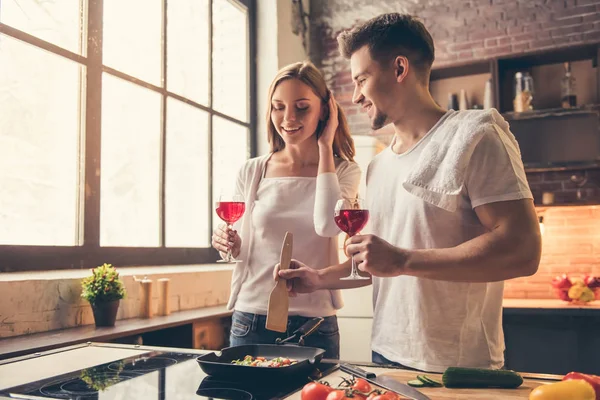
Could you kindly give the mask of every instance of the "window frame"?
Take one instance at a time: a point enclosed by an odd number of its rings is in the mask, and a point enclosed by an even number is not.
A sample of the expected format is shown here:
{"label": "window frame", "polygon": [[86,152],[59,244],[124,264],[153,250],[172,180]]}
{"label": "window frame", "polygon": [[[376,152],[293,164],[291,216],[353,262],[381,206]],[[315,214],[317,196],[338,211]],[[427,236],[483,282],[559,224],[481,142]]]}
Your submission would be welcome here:
{"label": "window frame", "polygon": [[[0,245],[0,272],[90,268],[106,262],[119,266],[178,265],[213,263],[219,258],[217,251],[210,247],[187,248],[165,247],[165,235],[166,113],[167,98],[171,97],[209,114],[208,145],[212,155],[213,116],[218,116],[249,129],[248,139],[249,157],[256,157],[257,145],[256,132],[257,120],[256,85],[256,0],[227,0],[247,10],[248,22],[248,122],[242,121],[212,109],[213,65],[209,62],[209,96],[208,107],[167,90],[167,22],[166,13],[168,0],[162,0],[162,88],[146,82],[102,64],[102,33],[103,0],[88,0],[87,8],[81,11],[87,14],[87,25],[83,27],[87,34],[87,47],[86,56],[75,53],[0,22],[0,33],[86,66],[86,73],[82,80],[82,109],[79,159],[82,166],[79,183],[79,210],[74,210],[79,216],[78,241],[80,245],[66,246]],[[161,124],[160,195],[160,247],[100,247],[100,240],[101,124],[102,74],[107,73],[156,92],[162,95]],[[212,60],[213,14],[213,3],[220,0],[209,0],[209,60]],[[207,189],[208,204],[212,204],[213,195],[212,191],[212,156],[209,156],[209,185]],[[209,209],[206,229],[212,234],[213,212]]]}

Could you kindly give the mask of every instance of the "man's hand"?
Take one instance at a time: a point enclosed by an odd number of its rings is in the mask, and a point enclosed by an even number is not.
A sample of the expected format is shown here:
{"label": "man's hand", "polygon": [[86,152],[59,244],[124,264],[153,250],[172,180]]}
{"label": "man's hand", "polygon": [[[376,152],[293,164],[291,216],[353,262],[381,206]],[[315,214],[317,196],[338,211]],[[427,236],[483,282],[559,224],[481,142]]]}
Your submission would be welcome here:
{"label": "man's hand", "polygon": [[282,278],[287,280],[287,284],[288,292],[291,297],[296,297],[298,293],[310,293],[320,289],[320,285],[321,279],[319,273],[315,270],[296,260],[292,260],[289,269],[285,270],[280,270],[279,262],[274,269],[274,279]]}
{"label": "man's hand", "polygon": [[382,239],[374,235],[357,235],[350,238],[347,248],[347,253],[352,256],[357,264],[359,270],[366,272],[374,276],[383,277],[390,277],[402,275],[409,256],[409,251],[395,247]]}

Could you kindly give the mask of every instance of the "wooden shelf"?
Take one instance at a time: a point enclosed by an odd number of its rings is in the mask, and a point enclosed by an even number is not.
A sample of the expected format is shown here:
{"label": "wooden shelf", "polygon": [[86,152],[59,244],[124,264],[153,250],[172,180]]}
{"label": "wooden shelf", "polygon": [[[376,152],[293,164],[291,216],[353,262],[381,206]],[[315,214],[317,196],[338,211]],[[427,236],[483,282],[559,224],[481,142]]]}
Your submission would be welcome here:
{"label": "wooden shelf", "polygon": [[502,57],[498,58],[498,62],[502,69],[520,69],[551,64],[556,64],[568,61],[580,61],[590,59],[593,61],[593,65],[597,66],[597,54],[598,44],[588,44],[590,45],[562,47],[549,50],[545,50]]}
{"label": "wooden shelf", "polygon": [[432,81],[457,77],[487,73],[491,73],[491,65],[492,61],[485,60],[476,62],[453,65],[452,66],[436,68],[432,69],[430,79]]}
{"label": "wooden shelf", "polygon": [[557,117],[576,114],[587,114],[592,113],[598,115],[599,113],[600,105],[596,104],[589,104],[567,109],[561,108],[538,109],[524,112],[516,113],[512,111],[502,113],[503,117],[508,120],[518,120],[549,117]]}

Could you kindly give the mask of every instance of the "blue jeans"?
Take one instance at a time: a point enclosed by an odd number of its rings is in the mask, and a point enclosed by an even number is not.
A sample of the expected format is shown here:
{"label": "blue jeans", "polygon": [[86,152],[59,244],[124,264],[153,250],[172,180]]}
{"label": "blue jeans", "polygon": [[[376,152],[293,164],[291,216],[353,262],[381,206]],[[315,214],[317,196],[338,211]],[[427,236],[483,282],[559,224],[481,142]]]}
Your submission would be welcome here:
{"label": "blue jeans", "polygon": [[374,351],[372,351],[372,362],[378,364],[383,365],[387,365],[396,367],[404,369],[418,371],[415,369],[390,360],[386,358],[382,355]]}
{"label": "blue jeans", "polygon": [[[266,315],[255,314],[238,311],[234,311],[232,318],[232,325],[230,335],[230,346],[235,346],[253,344],[275,344],[277,338],[285,339],[293,334],[293,332],[305,323],[312,319],[311,317],[295,316],[289,316],[288,322],[287,332],[283,333],[267,330],[265,326],[266,322]],[[326,317],[316,331],[304,339],[304,345],[308,347],[315,347],[325,350],[324,358],[339,359],[339,346],[340,338],[338,325],[336,316]],[[289,343],[297,344],[297,342],[292,341]]]}

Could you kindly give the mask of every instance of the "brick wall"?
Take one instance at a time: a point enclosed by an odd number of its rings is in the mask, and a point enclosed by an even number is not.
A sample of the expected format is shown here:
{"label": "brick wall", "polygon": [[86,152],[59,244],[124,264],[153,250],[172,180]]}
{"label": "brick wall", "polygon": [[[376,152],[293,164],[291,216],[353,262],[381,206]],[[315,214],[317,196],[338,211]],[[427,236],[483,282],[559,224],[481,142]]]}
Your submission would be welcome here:
{"label": "brick wall", "polygon": [[600,276],[600,206],[579,206],[575,207],[551,207],[539,212],[544,216],[544,225],[542,259],[538,272],[530,277],[515,279],[505,282],[505,298],[524,298],[547,299],[555,298],[549,283],[554,276],[566,273],[573,277],[579,277],[587,274],[591,275]]}
{"label": "brick wall", "polygon": [[[340,31],[381,13],[398,11],[419,16],[432,34],[436,47],[436,66],[449,65],[504,55],[585,43],[600,42],[600,0],[400,0],[392,2],[380,0],[367,3],[361,0],[311,0],[311,59],[321,68],[337,99],[346,112],[352,132],[359,135],[371,133],[368,120],[351,101],[353,86],[349,71],[349,62],[339,56],[335,37]],[[557,274],[566,272],[577,275],[590,273],[600,275],[600,208],[579,206],[550,208],[544,211],[545,223],[542,260],[539,271],[535,276],[506,282],[506,298],[554,298],[548,282]],[[553,192],[555,203],[590,202],[600,204],[600,170],[527,173],[536,204],[541,204],[543,192]],[[389,137],[380,138],[385,142]]]}

